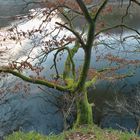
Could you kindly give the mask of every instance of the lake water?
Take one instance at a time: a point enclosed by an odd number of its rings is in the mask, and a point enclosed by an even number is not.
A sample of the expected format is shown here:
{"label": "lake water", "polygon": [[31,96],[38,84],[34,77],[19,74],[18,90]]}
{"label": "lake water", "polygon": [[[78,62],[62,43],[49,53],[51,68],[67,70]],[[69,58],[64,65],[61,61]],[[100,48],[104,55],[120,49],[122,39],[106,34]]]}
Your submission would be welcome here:
{"label": "lake water", "polygon": [[[89,89],[89,98],[90,102],[94,101],[95,105],[94,109],[95,122],[104,127],[109,127],[118,128],[125,127],[129,130],[135,128],[136,126],[134,119],[129,115],[130,118],[126,118],[125,114],[120,117],[120,114],[116,112],[115,113],[110,109],[108,109],[107,102],[111,103],[115,101],[115,97],[118,93],[120,99],[123,94],[132,95],[132,92],[136,93],[139,87],[140,79],[140,72],[139,66],[136,67],[129,65],[120,70],[116,71],[116,73],[120,74],[132,72],[136,72],[134,76],[119,80],[98,80],[96,84],[93,88]],[[22,108],[18,117],[18,113],[17,116],[19,122],[20,120],[19,116],[21,116],[24,109],[25,113],[25,118],[28,117],[30,118],[21,123],[25,125],[17,124],[16,118],[14,118],[17,126],[13,126],[12,130],[18,130],[18,127],[21,126],[26,130],[30,130],[34,129],[42,133],[47,134],[51,132],[60,132],[63,128],[63,116],[62,112],[58,112],[55,116],[54,120],[50,121],[56,111],[57,112],[58,108],[53,106],[53,110],[51,107],[53,105],[49,103],[49,107],[46,110],[47,102],[46,102],[49,92],[45,97],[46,100],[43,100],[44,96],[43,92],[38,88],[32,85],[31,88],[31,92],[34,96],[29,97],[27,101],[24,98],[19,100],[26,105],[23,105],[16,100],[12,100],[9,104],[13,106],[17,104]],[[131,38],[127,40],[129,42],[122,42],[124,43],[119,42],[121,30],[115,30],[111,32],[111,37],[104,34],[98,39],[103,42],[93,49],[93,55],[91,63],[91,67],[99,69],[110,66],[117,66],[117,63],[112,63],[108,61],[103,59],[107,54],[111,53],[117,56],[129,59],[133,59],[140,60],[139,54],[140,46],[139,42]],[[25,11],[21,10],[25,5],[25,3],[17,1],[3,1],[1,0],[0,16],[0,26],[3,27],[8,26],[16,21],[9,17],[16,15],[26,15],[29,9],[33,8],[35,6],[28,7]],[[21,47],[19,43],[15,43],[15,41],[10,42],[4,42],[4,46],[11,48],[8,56],[4,56],[0,58],[9,57],[9,59],[24,59],[24,56],[30,48],[30,40],[23,40]],[[139,8],[135,7],[125,19],[127,24],[138,30],[139,30],[140,12]],[[121,14],[124,13],[124,8],[119,7],[119,13],[115,15],[112,13],[104,18],[107,23],[107,26],[112,26],[117,24],[120,20]],[[35,19],[34,21],[29,22],[25,24],[21,24],[20,29],[28,30],[32,25],[36,26],[40,21]],[[80,64],[81,66],[83,53],[80,49],[74,60],[78,63],[78,67]],[[48,68],[51,64],[53,55],[50,55],[47,62],[46,61]],[[58,68],[61,72],[62,64],[66,57],[65,54],[62,58],[63,61],[58,65]],[[126,36],[135,34],[133,32],[127,31],[122,35]],[[102,44],[107,42],[112,44],[111,48],[106,47]],[[2,115],[10,113],[3,110],[4,114],[0,115],[1,124],[2,122],[3,124]],[[53,69],[47,69],[46,74],[50,75]],[[5,86],[7,82],[6,83],[1,80],[1,87]],[[34,55],[38,54],[38,49],[34,50]],[[9,131],[4,129],[0,129],[0,130],[7,131],[4,133],[10,133]],[[12,115],[7,117],[9,117],[7,120],[13,119]],[[28,115],[28,109],[32,110],[29,116]],[[41,93],[41,97],[38,97],[37,92]],[[37,42],[40,38],[40,36],[37,36],[39,38],[35,38]],[[15,106],[18,108],[13,112],[19,111],[18,106]],[[6,128],[8,125],[12,125],[9,123],[8,124],[4,124]],[[0,65],[5,63],[2,59]],[[12,77],[9,78],[14,79],[10,81],[18,80]],[[42,123],[47,119],[46,125]],[[8,85],[8,86],[13,85],[11,81]],[[2,27],[2,34],[5,29]],[[40,105],[38,106],[36,105],[36,101]],[[38,113],[38,116],[35,117],[33,116]],[[48,113],[51,109],[51,115]],[[78,21],[74,24],[77,26]],[[56,126],[59,131],[55,130]],[[10,10],[12,6],[14,10]],[[9,107],[5,106],[5,110]],[[3,108],[3,103],[0,107]],[[62,19],[57,18],[58,21]],[[28,100],[33,99],[31,102]],[[82,19],[81,22],[85,22]],[[52,24],[53,25],[55,21],[53,21]],[[97,40],[97,44],[100,42]],[[50,91],[56,93],[56,91]],[[101,58],[98,60],[99,56]],[[49,89],[44,89],[47,91]],[[129,49],[129,52],[126,51]],[[41,112],[40,115],[38,112]],[[66,32],[62,33],[66,34]],[[18,97],[15,98],[19,99]],[[34,105],[36,108],[35,110]],[[9,8],[6,7],[9,6]]]}

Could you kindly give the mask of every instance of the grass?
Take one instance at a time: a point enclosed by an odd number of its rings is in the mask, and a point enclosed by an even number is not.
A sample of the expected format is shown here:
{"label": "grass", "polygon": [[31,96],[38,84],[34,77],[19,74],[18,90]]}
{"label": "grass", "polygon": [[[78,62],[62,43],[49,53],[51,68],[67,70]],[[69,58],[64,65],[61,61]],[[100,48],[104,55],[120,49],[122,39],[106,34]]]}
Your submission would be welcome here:
{"label": "grass", "polygon": [[140,140],[140,137],[138,137],[133,133],[124,132],[118,131],[111,129],[102,129],[96,126],[88,127],[84,126],[76,129],[71,129],[73,130],[66,131],[58,135],[52,135],[45,136],[35,132],[24,133],[22,132],[16,132],[6,137],[5,140]]}

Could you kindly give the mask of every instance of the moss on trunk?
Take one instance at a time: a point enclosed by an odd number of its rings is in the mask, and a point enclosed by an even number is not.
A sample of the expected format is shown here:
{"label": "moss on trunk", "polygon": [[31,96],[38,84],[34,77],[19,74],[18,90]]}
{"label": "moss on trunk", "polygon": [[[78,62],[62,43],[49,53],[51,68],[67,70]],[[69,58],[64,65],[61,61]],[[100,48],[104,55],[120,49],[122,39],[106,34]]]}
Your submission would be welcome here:
{"label": "moss on trunk", "polygon": [[88,125],[92,125],[93,123],[92,107],[90,104],[89,104],[87,96],[87,92],[88,91],[84,90],[79,94],[78,93],[79,97],[78,96],[76,101],[77,113],[77,117],[76,121],[74,125],[74,128],[79,126],[82,125],[86,124]]}

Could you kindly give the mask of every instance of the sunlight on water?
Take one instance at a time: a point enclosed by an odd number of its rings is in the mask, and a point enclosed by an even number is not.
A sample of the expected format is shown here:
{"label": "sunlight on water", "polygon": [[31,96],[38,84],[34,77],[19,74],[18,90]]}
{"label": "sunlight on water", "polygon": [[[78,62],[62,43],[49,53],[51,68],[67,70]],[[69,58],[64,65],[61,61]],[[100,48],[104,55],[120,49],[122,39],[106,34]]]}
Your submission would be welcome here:
{"label": "sunlight on water", "polygon": [[[43,44],[43,42],[48,41],[56,40],[59,41],[65,36],[72,36],[72,33],[64,29],[63,30],[59,30],[58,25],[55,24],[56,22],[63,23],[62,19],[56,14],[56,11],[54,11],[53,16],[46,20],[46,16],[44,16],[43,11],[47,10],[45,9],[34,9],[30,10],[30,17],[24,17],[24,19],[20,20],[17,21],[12,24],[13,30],[12,32],[8,30],[12,27],[5,28],[3,28],[0,32],[0,38],[1,44],[0,51],[5,50],[7,51],[2,55],[0,59],[1,63],[0,65],[7,65],[7,63],[9,63],[13,61],[17,61],[19,62],[23,61],[27,59],[29,54],[32,59],[28,59],[33,64],[40,60],[35,59],[36,57],[40,57],[42,52],[47,46]],[[140,59],[138,54],[140,50],[139,44],[133,36],[137,37],[135,32],[128,31],[121,33],[117,34],[111,32],[107,34],[103,33],[95,40],[93,49],[92,60],[91,65],[98,65],[103,66],[108,64],[104,62],[104,56],[110,54],[124,58],[131,59]],[[80,49],[75,57],[75,61],[80,61],[83,57],[83,53]],[[29,33],[36,30],[41,30],[41,34],[39,31],[35,32],[29,36],[25,37],[23,36],[19,36],[17,35],[26,32],[24,33]],[[55,50],[53,53],[49,54],[49,56],[46,63],[50,65],[50,63],[53,63],[52,60],[54,56]],[[100,57],[98,56],[102,57],[101,61],[96,62],[97,58],[95,57]],[[12,35],[16,35],[16,39],[11,39]],[[78,63],[77,62],[78,66],[82,64],[82,62]],[[54,45],[54,47],[58,47],[55,44]],[[63,60],[66,59],[66,55]]]}
{"label": "sunlight on water", "polygon": [[[15,27],[12,32],[8,30],[10,29],[7,29],[12,27],[4,28],[0,31],[0,36],[1,46],[0,50],[6,50],[6,52],[1,58],[1,65],[2,63],[4,64],[9,63],[4,61],[6,61],[7,57],[9,62],[11,61],[17,60],[20,61],[25,60],[29,54],[30,52],[30,56],[33,58],[34,58],[40,53],[41,49],[44,49],[41,45],[42,42],[45,41],[53,40],[56,35],[57,39],[57,40],[61,40],[65,34],[67,36],[72,34],[68,31],[64,30],[59,31],[59,30],[56,25],[55,22],[61,22],[62,24],[62,21],[56,14],[54,10],[54,16],[48,21],[44,22],[45,19],[46,21],[46,16],[44,16],[42,12],[46,9],[33,9],[29,12],[31,13],[30,16],[34,17],[31,19],[26,18],[22,20],[14,22],[12,26],[13,27]],[[40,32],[35,32],[35,33],[28,37],[19,36],[19,34],[25,32],[25,33],[29,33],[36,30],[40,30],[44,32],[38,33]],[[11,36],[14,36],[14,34],[16,38],[15,39],[11,39]],[[33,50],[32,48],[33,46]]]}

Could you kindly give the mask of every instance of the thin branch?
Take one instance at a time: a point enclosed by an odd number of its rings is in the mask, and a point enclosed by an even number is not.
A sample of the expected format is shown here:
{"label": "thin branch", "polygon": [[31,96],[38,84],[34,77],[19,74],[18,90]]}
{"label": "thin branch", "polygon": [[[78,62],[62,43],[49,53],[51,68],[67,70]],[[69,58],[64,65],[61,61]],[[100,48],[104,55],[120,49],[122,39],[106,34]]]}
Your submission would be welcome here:
{"label": "thin branch", "polygon": [[136,32],[139,36],[140,34],[140,32],[135,29],[132,28],[124,24],[119,24],[121,25],[117,25],[107,28],[106,28],[96,33],[95,36],[97,36],[101,33],[102,33],[112,30],[116,28],[122,28],[122,27],[130,30]]}
{"label": "thin branch", "polygon": [[72,58],[71,51],[68,47],[61,47],[63,48],[59,48],[55,54],[54,57],[53,62],[54,60],[54,64],[51,68],[54,66],[55,67],[56,75],[57,77],[55,78],[59,78],[59,75],[57,67],[56,59],[59,52],[66,50],[68,53],[68,55],[70,59],[70,61],[72,65],[72,72],[74,80],[76,76],[75,75],[75,64]]}
{"label": "thin branch", "polygon": [[95,21],[96,21],[100,13],[105,6],[107,4],[108,0],[104,0],[104,1],[100,7],[99,8],[95,15],[94,20]]}
{"label": "thin branch", "polygon": [[75,31],[63,24],[56,22],[56,24],[68,30],[74,34],[77,38],[79,42],[82,46],[84,49],[85,45],[85,44],[82,38],[79,34],[79,33]]}
{"label": "thin branch", "polygon": [[80,8],[84,15],[84,16],[90,25],[91,22],[92,24],[92,19],[89,13],[87,8],[86,7],[86,6],[83,1],[84,0],[76,0]]}
{"label": "thin branch", "polygon": [[122,17],[122,19],[121,23],[123,24],[125,17],[127,17],[129,13],[129,9],[131,6],[131,0],[130,0],[128,5],[126,11],[125,15]]}

